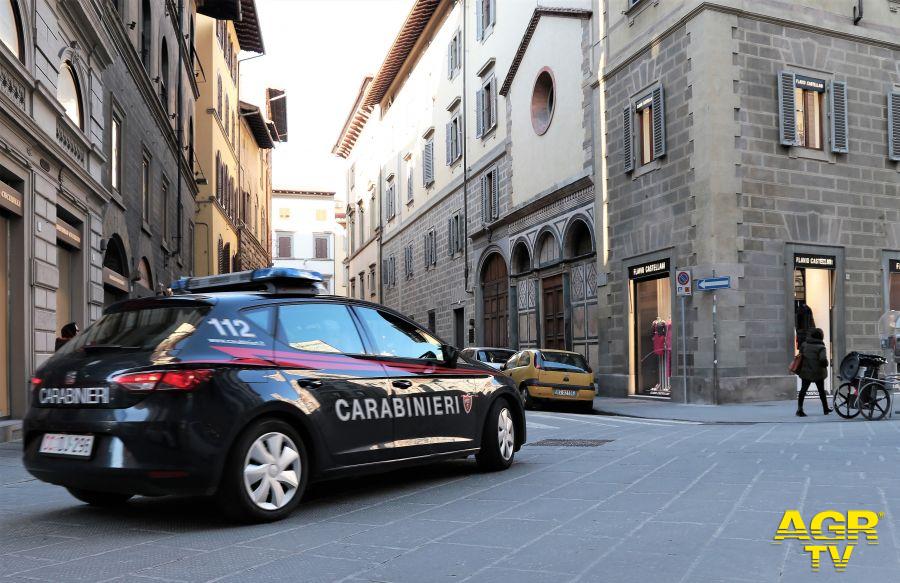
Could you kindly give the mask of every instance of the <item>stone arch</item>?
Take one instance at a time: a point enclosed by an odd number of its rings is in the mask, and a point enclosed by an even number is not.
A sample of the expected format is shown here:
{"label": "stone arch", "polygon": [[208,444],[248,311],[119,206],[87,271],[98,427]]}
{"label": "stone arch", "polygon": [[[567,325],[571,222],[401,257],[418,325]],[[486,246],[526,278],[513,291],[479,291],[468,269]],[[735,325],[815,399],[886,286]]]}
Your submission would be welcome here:
{"label": "stone arch", "polygon": [[510,264],[510,271],[512,275],[518,275],[526,273],[532,270],[533,266],[532,252],[529,243],[526,238],[521,237],[512,245]]}
{"label": "stone arch", "polygon": [[534,264],[536,268],[543,267],[557,263],[562,257],[560,241],[560,237],[554,228],[550,226],[544,226],[538,233],[535,239],[534,252]]}
{"label": "stone arch", "polygon": [[572,217],[568,222],[565,228],[565,234],[563,240],[563,257],[566,259],[571,259],[588,255],[595,252],[596,248],[593,230],[589,219],[583,215],[579,214]]}
{"label": "stone arch", "polygon": [[103,267],[108,268],[126,277],[130,277],[126,250],[122,239],[117,232],[108,237],[103,262]]}

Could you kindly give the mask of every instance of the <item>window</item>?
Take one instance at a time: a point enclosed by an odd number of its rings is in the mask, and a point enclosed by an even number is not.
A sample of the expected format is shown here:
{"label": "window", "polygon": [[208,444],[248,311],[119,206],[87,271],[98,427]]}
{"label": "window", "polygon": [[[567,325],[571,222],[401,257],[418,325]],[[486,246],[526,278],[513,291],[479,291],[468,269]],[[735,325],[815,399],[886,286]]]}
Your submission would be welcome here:
{"label": "window", "polygon": [[476,137],[481,138],[487,135],[496,127],[497,121],[497,95],[496,78],[492,73],[485,80],[476,95]]}
{"label": "window", "polygon": [[823,93],[819,91],[795,87],[795,105],[797,129],[797,135],[796,146],[819,150],[823,149],[822,131],[823,127],[822,111]]}
{"label": "window", "polygon": [[652,146],[653,142],[652,105],[648,105],[638,111],[639,129],[638,133],[639,143],[640,162],[642,166],[649,163],[653,160]]}
{"label": "window", "polygon": [[122,138],[121,134],[122,128],[122,123],[117,114],[113,113],[111,127],[111,153],[110,160],[111,186],[114,191],[120,191],[121,177]]}
{"label": "window", "polygon": [[414,173],[413,164],[412,166],[411,160],[408,160],[407,165],[407,203],[413,202],[414,198],[414,181],[413,177]]}
{"label": "window", "polygon": [[424,256],[425,270],[436,265],[437,248],[436,245],[436,231],[432,228],[424,235]]}
{"label": "window", "polygon": [[220,119],[223,117],[223,90],[221,74],[217,76],[217,95],[216,112]]}
{"label": "window", "polygon": [[[849,153],[847,92],[846,83],[813,78],[785,71],[781,71],[778,76],[779,120],[779,140],[782,145],[824,151],[826,147],[826,142],[830,140],[830,151],[836,153]],[[830,134],[826,133],[826,125],[830,121]],[[826,92],[831,94],[826,101]]]}
{"label": "window", "polygon": [[413,265],[414,257],[413,246],[411,242],[404,249],[404,274],[407,280],[412,278],[414,274],[413,272],[414,264]]}
{"label": "window", "polygon": [[277,234],[277,258],[288,258],[292,257],[292,245],[293,239],[291,234]]}
{"label": "window", "polygon": [[436,314],[435,310],[428,310],[428,327],[429,331],[434,332],[436,331]]}
{"label": "window", "polygon": [[365,299],[365,282],[366,280],[365,275],[365,271],[358,273],[359,281],[359,299]]}
{"label": "window", "polygon": [[662,86],[657,86],[648,94],[644,95],[625,107],[623,125],[623,146],[624,170],[629,173],[635,169],[634,147],[637,146],[637,159],[641,167],[664,156],[666,152],[665,133],[664,95]]}
{"label": "window", "polygon": [[365,236],[365,210],[362,200],[358,204],[358,210],[359,238],[360,244],[364,243],[366,239]]}
{"label": "window", "polygon": [[374,185],[371,190],[370,201],[370,229],[374,236],[374,234],[378,226],[377,223],[377,216],[376,197]]}
{"label": "window", "polygon": [[476,36],[477,40],[482,40],[488,36],[492,32],[496,17],[496,6],[497,0],[476,0]]}
{"label": "window", "polygon": [[279,208],[279,218],[282,219],[289,219],[291,215],[291,212],[289,208]]}
{"label": "window", "polygon": [[499,198],[498,171],[496,167],[494,169],[481,175],[482,211],[482,221],[487,224],[499,218]]}
{"label": "window", "polygon": [[369,266],[369,288],[371,297],[376,295],[376,266],[373,264]]}
{"label": "window", "polygon": [[315,215],[316,219],[316,221],[320,221],[320,222],[328,220],[327,219],[327,214],[325,209],[316,209]]}
{"label": "window", "polygon": [[446,162],[449,167],[462,157],[462,128],[461,119],[458,111],[447,124],[446,129]]}
{"label": "window", "polygon": [[355,187],[355,161],[348,170],[348,190],[352,191]]}
{"label": "window", "polygon": [[150,160],[145,156],[142,161],[141,187],[142,207],[142,217],[145,224],[149,223],[150,217]]}
{"label": "window", "polygon": [[[278,321],[278,340],[297,350],[317,352],[359,354],[364,352],[356,326],[346,306],[340,304],[322,303],[302,303],[304,304],[284,305],[279,308]],[[356,282],[351,279],[351,286]]]}
{"label": "window", "polygon": [[161,192],[162,196],[162,224],[163,240],[164,242],[168,241],[170,237],[169,210],[171,205],[168,181],[164,178],[162,178]]}
{"label": "window", "polygon": [[350,290],[349,297],[354,298],[356,297],[356,283],[355,278],[351,278],[350,281]]}
{"label": "window", "polygon": [[317,259],[326,259],[330,256],[328,252],[329,242],[327,235],[315,235],[314,238],[314,257]]}
{"label": "window", "polygon": [[423,168],[423,184],[426,188],[430,186],[434,183],[434,142],[433,135],[429,135],[426,139],[423,149],[423,160],[422,164]]}
{"label": "window", "polygon": [[390,220],[394,218],[396,214],[396,201],[395,184],[392,176],[388,178],[385,190],[385,196],[386,212],[388,220]]}
{"label": "window", "polygon": [[0,0],[0,40],[19,60],[23,60],[24,52],[23,50],[22,29],[17,0]]}
{"label": "window", "polygon": [[375,353],[382,356],[392,356],[402,358],[435,360],[444,358],[440,342],[423,330],[404,320],[392,314],[370,308],[360,307],[355,309],[368,330],[373,341]]}
{"label": "window", "polygon": [[151,47],[152,21],[151,4],[150,0],[143,0],[141,11],[141,60],[149,75],[151,64]]}
{"label": "window", "polygon": [[83,129],[83,114],[80,87],[74,68],[70,62],[66,61],[61,65],[58,77],[56,96],[59,102],[63,108],[67,117],[78,127]]}
{"label": "window", "polygon": [[355,212],[349,209],[348,210],[348,215],[347,230],[349,242],[349,247],[352,254],[356,249],[357,244],[355,234]]}
{"label": "window", "polygon": [[461,67],[461,31],[456,31],[448,46],[448,77],[452,80],[459,71]]}
{"label": "window", "polygon": [[392,287],[396,285],[396,267],[395,256],[391,255],[388,259],[383,260],[382,273],[382,282],[385,287]]}
{"label": "window", "polygon": [[539,135],[545,134],[549,128],[553,116],[555,105],[555,90],[553,77],[549,69],[545,69],[537,77],[533,91],[531,103],[531,118],[534,131]]}
{"label": "window", "polygon": [[448,255],[452,257],[457,253],[461,253],[464,249],[464,242],[465,236],[463,228],[464,226],[460,212],[458,212],[448,219]]}

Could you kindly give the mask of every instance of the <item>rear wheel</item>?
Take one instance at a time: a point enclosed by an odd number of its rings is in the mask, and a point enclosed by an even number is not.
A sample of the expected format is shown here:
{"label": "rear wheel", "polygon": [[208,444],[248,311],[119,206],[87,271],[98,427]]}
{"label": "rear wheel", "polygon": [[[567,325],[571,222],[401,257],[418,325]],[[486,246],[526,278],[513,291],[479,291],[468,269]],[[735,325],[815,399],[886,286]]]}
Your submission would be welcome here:
{"label": "rear wheel", "polygon": [[238,439],[227,461],[218,496],[223,511],[233,519],[244,522],[268,522],[282,519],[292,512],[300,502],[308,481],[309,467],[307,451],[301,437],[293,427],[283,421],[272,419],[265,419],[252,424]]}
{"label": "rear wheel", "polygon": [[112,493],[89,490],[78,488],[68,487],[67,489],[72,496],[79,500],[92,506],[103,507],[114,507],[123,505],[132,498],[131,494]]}
{"label": "rear wheel", "polygon": [[494,402],[489,412],[483,433],[481,447],[475,458],[480,468],[485,471],[495,471],[507,469],[513,462],[515,451],[515,425],[511,409],[507,401],[501,398]]}
{"label": "rear wheel", "polygon": [[534,398],[530,396],[527,385],[523,384],[520,387],[520,392],[523,398],[524,406],[526,410],[530,410],[535,408],[535,402]]}
{"label": "rear wheel", "polygon": [[859,404],[856,392],[856,387],[850,383],[843,383],[837,390],[833,397],[833,409],[841,418],[850,419],[856,417],[860,412]]}
{"label": "rear wheel", "polygon": [[879,420],[885,417],[889,413],[891,397],[890,394],[883,384],[879,382],[872,382],[867,384],[861,389],[860,400],[861,402],[860,409],[864,417],[868,420]]}
{"label": "rear wheel", "polygon": [[578,409],[583,413],[589,414],[594,412],[593,404],[593,400],[588,401],[582,401],[578,403]]}

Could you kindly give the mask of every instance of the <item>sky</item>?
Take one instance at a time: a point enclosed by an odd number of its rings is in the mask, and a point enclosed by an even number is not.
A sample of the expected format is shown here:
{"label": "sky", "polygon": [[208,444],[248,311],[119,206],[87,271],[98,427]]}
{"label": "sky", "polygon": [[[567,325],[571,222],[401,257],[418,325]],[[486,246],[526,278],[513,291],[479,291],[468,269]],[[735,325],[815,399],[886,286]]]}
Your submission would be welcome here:
{"label": "sky", "polygon": [[[413,0],[256,0],[266,54],[259,58],[243,60],[241,64],[241,99],[264,107],[266,86],[286,90],[289,142],[276,145],[273,157],[273,188],[337,191],[342,198],[345,194],[346,174],[343,160],[331,154],[331,150],[353,105],[363,78],[376,73],[410,8]],[[241,59],[254,56],[243,52]]]}

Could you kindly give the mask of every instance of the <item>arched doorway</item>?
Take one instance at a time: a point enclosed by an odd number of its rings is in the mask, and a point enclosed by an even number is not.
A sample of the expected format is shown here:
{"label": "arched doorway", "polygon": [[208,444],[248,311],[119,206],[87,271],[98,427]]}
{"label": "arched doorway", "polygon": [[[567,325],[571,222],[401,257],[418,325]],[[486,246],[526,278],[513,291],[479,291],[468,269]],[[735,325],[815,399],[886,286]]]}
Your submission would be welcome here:
{"label": "arched doorway", "polygon": [[[563,276],[561,272],[553,275],[546,276],[541,279],[541,318],[543,337],[542,347],[548,349],[566,350],[566,344],[565,334],[566,326]],[[547,230],[539,236],[536,254],[540,268],[556,265],[560,258],[560,247],[557,238],[552,231]]]}
{"label": "arched doorway", "polygon": [[104,307],[127,297],[129,292],[129,280],[126,255],[124,245],[121,239],[117,234],[113,234],[107,241],[107,246],[104,254],[103,267],[104,299]]}
{"label": "arched doorway", "polygon": [[493,253],[483,265],[481,276],[482,288],[483,322],[483,345],[490,347],[507,347],[509,343],[508,338],[508,289],[509,285],[508,272],[504,259],[499,253]]}

